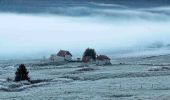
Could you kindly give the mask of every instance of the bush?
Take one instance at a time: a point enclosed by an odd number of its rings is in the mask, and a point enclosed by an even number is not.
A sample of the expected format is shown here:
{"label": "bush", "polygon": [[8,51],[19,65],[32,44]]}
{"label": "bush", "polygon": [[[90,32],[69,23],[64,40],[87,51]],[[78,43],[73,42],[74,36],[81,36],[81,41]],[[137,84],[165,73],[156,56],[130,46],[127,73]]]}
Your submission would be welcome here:
{"label": "bush", "polygon": [[87,48],[84,53],[83,56],[83,58],[88,56],[89,57],[90,57],[94,60],[96,60],[96,51],[93,49]]}
{"label": "bush", "polygon": [[22,64],[18,67],[20,68],[17,68],[17,70],[15,74],[15,80],[16,82],[20,81],[24,81],[25,80],[30,81],[30,79],[28,75],[29,72],[27,70],[24,64]]}

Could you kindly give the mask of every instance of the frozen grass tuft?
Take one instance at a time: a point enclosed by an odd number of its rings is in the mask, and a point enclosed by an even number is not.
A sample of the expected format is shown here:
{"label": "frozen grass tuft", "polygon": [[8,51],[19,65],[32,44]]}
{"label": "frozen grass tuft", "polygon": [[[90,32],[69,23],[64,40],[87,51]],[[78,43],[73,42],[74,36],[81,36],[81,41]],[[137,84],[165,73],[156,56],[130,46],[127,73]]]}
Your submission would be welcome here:
{"label": "frozen grass tuft", "polygon": [[50,83],[48,82],[52,80],[48,79],[48,80],[45,79],[43,80],[31,80],[30,82],[26,81],[22,81],[18,82],[8,81],[4,82],[0,88],[0,91],[11,92],[19,92],[24,90],[27,89],[35,87],[43,86]]}
{"label": "frozen grass tuft", "polygon": [[162,67],[153,67],[148,70],[149,71],[169,71],[170,69],[170,67],[164,67],[166,66]]}

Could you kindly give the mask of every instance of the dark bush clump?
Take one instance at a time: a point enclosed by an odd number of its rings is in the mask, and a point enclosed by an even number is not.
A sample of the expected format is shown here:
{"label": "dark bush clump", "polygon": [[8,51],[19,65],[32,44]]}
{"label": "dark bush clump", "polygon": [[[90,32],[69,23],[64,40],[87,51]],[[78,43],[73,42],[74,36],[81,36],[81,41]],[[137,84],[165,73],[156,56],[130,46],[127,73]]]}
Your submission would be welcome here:
{"label": "dark bush clump", "polygon": [[93,49],[87,48],[84,53],[83,55],[83,59],[85,57],[90,57],[94,60],[96,60],[96,51]]}
{"label": "dark bush clump", "polygon": [[29,72],[27,70],[24,64],[22,64],[18,67],[20,68],[17,68],[17,70],[15,74],[15,80],[16,82],[20,81],[24,81],[25,80],[30,81],[30,79],[28,75]]}

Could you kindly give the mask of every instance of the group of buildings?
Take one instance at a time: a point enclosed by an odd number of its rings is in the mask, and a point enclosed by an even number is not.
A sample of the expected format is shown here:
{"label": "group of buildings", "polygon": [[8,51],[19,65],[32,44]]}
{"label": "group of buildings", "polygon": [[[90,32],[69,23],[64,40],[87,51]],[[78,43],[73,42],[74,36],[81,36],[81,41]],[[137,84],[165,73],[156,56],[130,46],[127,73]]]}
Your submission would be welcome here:
{"label": "group of buildings", "polygon": [[69,51],[65,50],[61,50],[56,54],[52,54],[49,59],[50,61],[55,62],[62,62],[66,61],[70,62],[75,61],[82,62],[85,66],[86,64],[95,63],[97,65],[108,65],[112,63],[110,62],[111,60],[108,56],[104,55],[98,55],[96,56],[96,60],[92,59],[92,57],[88,56],[86,56],[81,59],[82,58],[78,58],[75,60],[73,60],[72,57],[73,56]]}

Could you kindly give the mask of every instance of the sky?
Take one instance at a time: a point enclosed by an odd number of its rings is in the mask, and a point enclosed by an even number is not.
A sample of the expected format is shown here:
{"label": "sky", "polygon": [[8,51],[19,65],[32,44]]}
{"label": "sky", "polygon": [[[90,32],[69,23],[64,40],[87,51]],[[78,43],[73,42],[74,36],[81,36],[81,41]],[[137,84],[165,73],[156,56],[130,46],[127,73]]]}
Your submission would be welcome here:
{"label": "sky", "polygon": [[[147,46],[154,43],[161,42],[166,44],[170,43],[169,37],[170,39],[170,18],[168,13],[170,9],[169,7],[162,7],[135,9],[111,9],[85,8],[77,7],[71,9],[73,15],[81,12],[82,10],[91,13],[87,16],[73,16],[53,14],[29,14],[7,13],[0,13],[0,51],[1,59],[9,58],[13,59],[18,58],[36,58],[44,56],[48,56],[53,53],[57,53],[58,50],[63,49],[69,50],[74,54],[72,55],[80,56],[87,47],[94,48],[100,53],[122,49],[139,48]],[[160,11],[163,12],[165,13],[160,13]]]}

